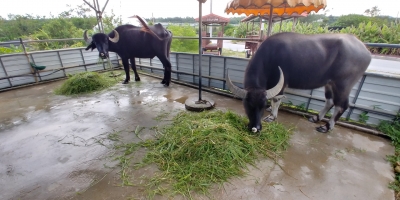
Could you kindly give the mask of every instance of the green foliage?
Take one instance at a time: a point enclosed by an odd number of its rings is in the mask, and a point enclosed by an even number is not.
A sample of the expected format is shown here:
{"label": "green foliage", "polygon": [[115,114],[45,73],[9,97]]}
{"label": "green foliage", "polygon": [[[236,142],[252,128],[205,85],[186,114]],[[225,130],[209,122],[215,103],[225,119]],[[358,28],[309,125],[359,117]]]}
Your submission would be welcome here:
{"label": "green foliage", "polygon": [[[358,37],[362,41],[366,43],[379,43],[400,44],[400,24],[394,23],[393,22],[388,25],[384,25],[380,28],[377,23],[367,22],[369,23],[360,23],[357,27],[353,26],[345,28],[340,31],[342,33],[347,33],[352,34]],[[369,48],[372,53],[385,54],[400,55],[400,49],[394,48]]]}
{"label": "green foliage", "polygon": [[108,73],[100,74],[96,72],[82,72],[77,74],[69,76],[68,80],[63,83],[60,87],[55,90],[55,93],[59,95],[74,95],[79,94],[88,93],[101,90],[111,86],[115,84],[118,81],[114,78],[110,78]]}
{"label": "green foliage", "polygon": [[[183,17],[185,18],[179,17],[169,17],[165,18],[159,17],[161,18],[154,18],[154,22],[157,23],[180,23],[184,24],[189,23],[196,23],[195,19],[192,17]],[[145,18],[146,21],[153,21],[153,19],[151,18]]]}
{"label": "green foliage", "polygon": [[246,38],[246,35],[258,35],[259,33],[260,27],[258,23],[254,23],[254,26],[253,23],[240,23],[239,25],[235,27],[234,36],[234,37],[239,38]]}
{"label": "green foliage", "polygon": [[241,19],[242,20],[246,17],[231,17],[229,23],[232,24],[240,24],[241,23]]}
{"label": "green foliage", "polygon": [[97,19],[94,17],[78,18],[80,17],[74,17],[66,19],[70,21],[71,21],[76,28],[84,30],[90,30],[97,25]]}
{"label": "green foliage", "polygon": [[23,52],[23,50],[21,46],[15,46],[11,44],[10,47],[1,47],[0,45],[0,55],[3,54],[19,53]]}
{"label": "green foliage", "polygon": [[[178,39],[173,39],[172,42],[171,47],[171,51],[180,52],[190,52],[194,53],[198,51],[198,40]],[[177,25],[169,25],[168,28],[173,34],[173,36],[178,36],[197,37],[195,28],[192,27],[188,25],[179,26]]]}
{"label": "green foliage", "polygon": [[384,25],[385,23],[387,26],[388,22],[388,21],[383,18],[373,17],[363,16],[365,15],[349,14],[351,15],[346,15],[339,17],[335,23],[334,22],[333,26],[345,27],[349,27],[353,26],[357,27],[359,24],[364,23],[368,23],[370,22],[375,23],[380,27]]}
{"label": "green foliage", "polygon": [[76,28],[81,29],[92,29],[97,22],[96,18],[89,14],[93,11],[85,4],[76,6],[76,8],[72,8],[67,5],[68,10],[64,11],[57,17],[47,18],[43,16],[33,16],[28,14],[22,15],[17,15],[9,14],[7,19],[0,17],[0,41],[16,40],[19,38],[27,38],[25,37],[40,31],[45,24],[49,23],[54,20],[61,18],[71,22]]}
{"label": "green foliage", "polygon": [[298,22],[305,23],[313,23],[318,21],[319,20],[324,20],[328,18],[325,15],[321,14],[310,14],[306,17],[304,17],[298,18]]}
{"label": "green foliage", "polygon": [[[81,37],[83,31],[75,27],[73,23],[69,21],[64,18],[59,18],[55,20],[52,20],[44,25],[40,30],[35,32],[34,34],[30,35],[30,38],[34,40],[59,39],[68,38],[74,38]],[[47,50],[68,47],[74,44],[74,41],[68,41],[66,42],[46,42],[32,43],[33,49],[40,50]]]}
{"label": "green foliage", "polygon": [[7,17],[9,18],[8,20],[1,18],[0,19],[0,41],[3,41],[16,40],[21,37],[25,35],[28,35],[32,33],[37,30],[45,24],[48,20],[44,18],[38,16],[36,17],[26,14],[27,15],[13,15],[11,14]]}
{"label": "green foliage", "polygon": [[233,31],[234,33],[235,27],[233,25],[229,24],[228,25],[224,27],[224,35],[227,36],[233,36]]}
{"label": "green foliage", "polygon": [[369,118],[368,113],[369,112],[366,111],[362,112],[359,116],[359,121],[360,123],[364,123],[365,124],[368,120]]}
{"label": "green foliage", "polygon": [[[269,157],[273,159],[277,158],[287,149],[291,131],[286,129],[284,126],[278,123],[268,123],[263,124],[264,129],[258,134],[254,135],[249,132],[246,125],[248,121],[246,117],[238,115],[232,112],[214,111],[207,111],[199,113],[189,112],[184,111],[179,113],[174,117],[172,125],[166,127],[159,131],[160,135],[157,139],[144,141],[139,145],[149,150],[143,160],[137,167],[143,167],[155,163],[161,171],[144,184],[149,194],[150,199],[156,194],[162,192],[173,195],[180,194],[189,199],[194,192],[200,192],[204,194],[208,194],[208,189],[214,184],[221,184],[236,176],[245,176],[248,165],[253,165],[261,157]],[[125,149],[124,157],[134,153],[138,148],[138,143],[124,145]],[[166,183],[172,187],[166,188]],[[119,159],[122,161],[127,159]]]}
{"label": "green foliage", "polygon": [[[281,32],[295,32],[303,34],[320,34],[327,33],[331,32],[329,31],[327,26],[322,26],[322,27],[317,23],[297,23],[293,30],[293,22],[291,21],[287,21],[282,23]],[[280,28],[280,25],[281,24],[277,23],[273,25],[272,33],[278,33]]]}
{"label": "green foliage", "polygon": [[[157,23],[177,23],[184,24],[193,23],[197,23],[193,17],[165,17],[167,18],[157,17],[159,18],[154,18],[154,22]],[[231,17],[230,20],[229,24],[239,24],[241,20],[245,18],[246,17]],[[153,18],[145,18],[146,21],[153,21]]]}
{"label": "green foliage", "polygon": [[[110,14],[105,13],[103,17],[103,23],[104,33],[110,33],[116,27],[123,24],[120,18],[116,17],[116,16],[112,9]],[[96,26],[96,32],[100,32]]]}
{"label": "green foliage", "polygon": [[400,113],[398,113],[392,122],[386,121],[381,121],[381,122],[377,128],[378,128],[378,130],[384,133],[390,137],[395,148],[395,152],[394,155],[391,155],[387,156],[387,160],[391,162],[394,169],[395,175],[394,181],[389,184],[389,188],[393,189],[397,194],[396,193],[397,198],[399,196],[400,188]]}

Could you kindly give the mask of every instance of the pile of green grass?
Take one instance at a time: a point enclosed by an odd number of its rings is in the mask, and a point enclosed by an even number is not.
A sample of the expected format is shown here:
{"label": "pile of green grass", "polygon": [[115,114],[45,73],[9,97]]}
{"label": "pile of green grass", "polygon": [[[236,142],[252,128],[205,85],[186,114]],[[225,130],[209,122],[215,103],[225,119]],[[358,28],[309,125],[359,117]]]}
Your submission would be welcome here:
{"label": "pile of green grass", "polygon": [[68,80],[65,81],[60,87],[55,90],[55,93],[59,95],[72,95],[79,94],[88,93],[101,90],[110,87],[116,83],[117,83],[117,79],[116,78],[112,78],[109,76],[111,72],[104,73],[100,74],[96,72],[81,72],[83,73],[78,73],[74,75],[69,76]]}
{"label": "pile of green grass", "polygon": [[276,123],[263,124],[263,130],[258,134],[253,134],[247,130],[246,125],[248,122],[247,118],[238,115],[232,112],[214,111],[208,111],[200,113],[195,113],[183,111],[179,113],[174,117],[172,125],[166,127],[160,130],[158,139],[145,141],[140,144],[125,145],[125,156],[131,154],[138,146],[146,147],[148,151],[142,162],[135,167],[142,167],[155,163],[158,167],[160,172],[150,179],[147,185],[147,191],[151,193],[150,196],[167,193],[173,195],[178,194],[191,198],[191,192],[200,192],[207,195],[210,187],[214,184],[222,184],[232,177],[245,175],[248,164],[254,165],[256,160],[263,157],[277,158],[288,146],[288,142],[291,131],[286,129],[283,125]]}

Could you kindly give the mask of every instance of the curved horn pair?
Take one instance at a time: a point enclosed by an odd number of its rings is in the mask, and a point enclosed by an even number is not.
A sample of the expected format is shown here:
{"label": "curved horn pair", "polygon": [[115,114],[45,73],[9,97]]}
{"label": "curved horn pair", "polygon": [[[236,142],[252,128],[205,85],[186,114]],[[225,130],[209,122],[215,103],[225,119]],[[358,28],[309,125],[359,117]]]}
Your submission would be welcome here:
{"label": "curved horn pair", "polygon": [[[284,76],[282,71],[280,67],[278,67],[280,72],[280,77],[279,81],[276,86],[268,90],[266,90],[266,98],[269,99],[270,99],[276,96],[280,92],[283,87],[284,83]],[[247,91],[236,86],[232,83],[229,77],[229,73],[227,71],[227,78],[226,83],[229,89],[234,95],[239,97],[243,99],[244,98],[247,96]]]}
{"label": "curved horn pair", "polygon": [[[114,38],[110,38],[109,36],[109,40],[114,43],[117,43],[119,40],[119,35],[117,31],[115,30],[113,30],[115,35]],[[87,35],[87,30],[85,30],[83,35],[84,39],[86,42],[88,44],[92,42],[92,39],[89,39]]]}

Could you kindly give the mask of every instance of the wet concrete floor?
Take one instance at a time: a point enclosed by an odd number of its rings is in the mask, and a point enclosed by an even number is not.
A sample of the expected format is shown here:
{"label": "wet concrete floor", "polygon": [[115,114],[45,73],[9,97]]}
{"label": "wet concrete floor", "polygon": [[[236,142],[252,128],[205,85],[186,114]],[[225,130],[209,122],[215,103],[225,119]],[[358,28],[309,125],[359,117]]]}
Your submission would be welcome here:
{"label": "wet concrete floor", "polygon": [[[116,166],[113,135],[119,134],[122,141],[131,142],[139,139],[133,133],[138,126],[147,128],[140,134],[141,139],[151,138],[154,132],[151,128],[164,125],[175,113],[184,109],[184,102],[189,97],[198,95],[197,90],[173,83],[167,89],[160,84],[160,80],[142,75],[142,81],[137,83],[133,82],[127,85],[118,84],[112,88],[102,92],[74,97],[57,96],[53,94],[53,89],[62,84],[62,81],[19,89],[0,93],[0,199],[146,199],[141,189],[134,186],[120,186],[120,168]],[[388,187],[388,183],[393,180],[394,175],[391,166],[385,159],[386,155],[393,154],[394,149],[388,140],[338,126],[330,134],[322,134],[315,131],[316,124],[312,124],[302,117],[280,111],[278,121],[295,129],[290,141],[291,145],[278,165],[268,160],[259,161],[256,168],[250,167],[249,175],[243,178],[234,178],[222,188],[212,188],[212,198],[217,199],[333,199],[394,199],[394,193]],[[209,93],[203,91],[203,95],[215,100],[217,109],[229,109],[244,114],[241,101]],[[129,171],[134,178],[154,173],[155,167],[149,167],[138,171]],[[196,195],[194,199],[207,199]],[[159,196],[154,199],[168,199]]]}

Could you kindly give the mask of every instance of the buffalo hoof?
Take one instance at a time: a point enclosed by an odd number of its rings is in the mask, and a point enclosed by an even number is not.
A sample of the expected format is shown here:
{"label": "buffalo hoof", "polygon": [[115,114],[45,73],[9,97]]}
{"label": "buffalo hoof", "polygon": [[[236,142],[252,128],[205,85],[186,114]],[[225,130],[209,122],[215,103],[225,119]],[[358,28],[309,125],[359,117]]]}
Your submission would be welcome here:
{"label": "buffalo hoof", "polygon": [[161,82],[161,84],[162,84],[167,87],[169,86],[170,82],[169,81],[165,81],[164,78]]}
{"label": "buffalo hoof", "polygon": [[319,120],[318,121],[318,116],[313,116],[311,117],[307,120],[313,123],[317,123]]}
{"label": "buffalo hoof", "polygon": [[140,77],[135,77],[135,81],[140,81]]}
{"label": "buffalo hoof", "polygon": [[129,82],[129,80],[125,80],[122,84],[128,84]]}
{"label": "buffalo hoof", "polygon": [[271,122],[275,121],[276,118],[272,115],[270,115],[266,117],[262,120],[266,122]]}
{"label": "buffalo hoof", "polygon": [[329,131],[326,125],[322,125],[322,126],[316,128],[317,131],[323,133],[328,133]]}

